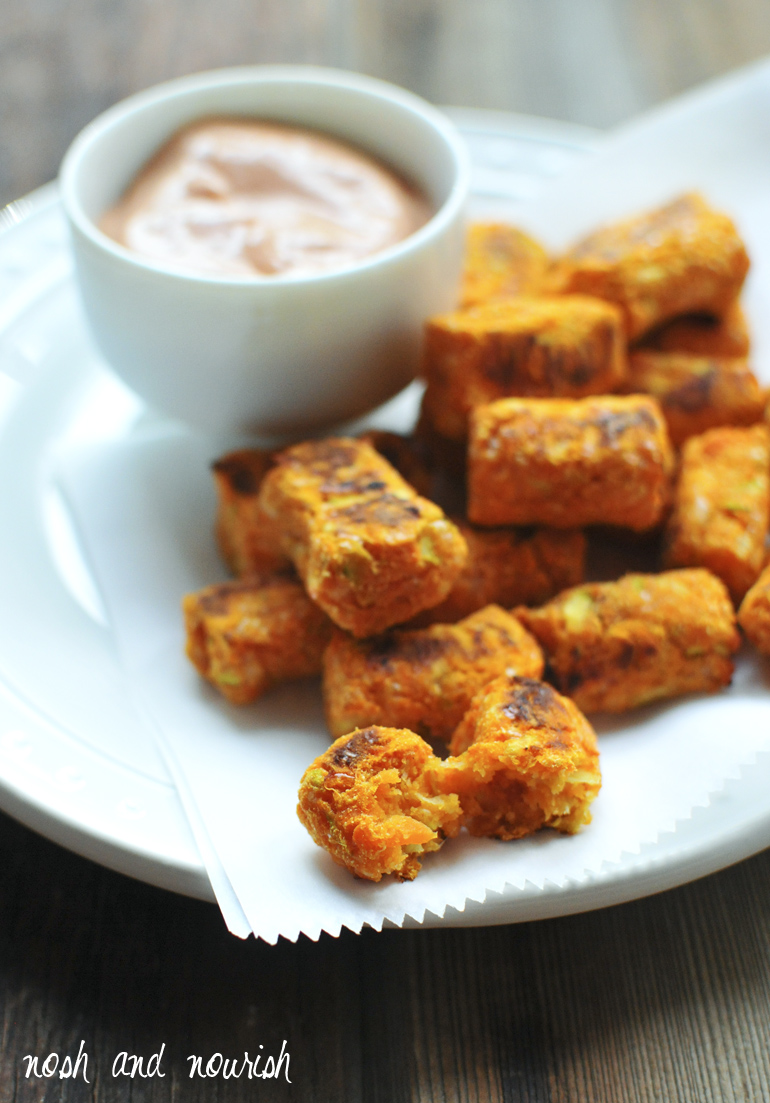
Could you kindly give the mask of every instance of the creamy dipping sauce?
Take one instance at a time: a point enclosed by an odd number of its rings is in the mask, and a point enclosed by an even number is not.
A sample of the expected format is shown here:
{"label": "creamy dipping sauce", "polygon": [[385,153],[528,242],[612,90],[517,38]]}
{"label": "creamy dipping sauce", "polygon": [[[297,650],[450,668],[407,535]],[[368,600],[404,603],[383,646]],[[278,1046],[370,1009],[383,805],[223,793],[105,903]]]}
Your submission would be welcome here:
{"label": "creamy dipping sauce", "polygon": [[101,218],[100,227],[111,238],[140,255],[167,265],[204,274],[247,277],[318,273],[354,264],[404,239],[424,224],[433,214],[424,196],[371,157],[325,134],[278,123],[238,118],[211,118],[198,121],[175,134],[142,170],[120,201]]}

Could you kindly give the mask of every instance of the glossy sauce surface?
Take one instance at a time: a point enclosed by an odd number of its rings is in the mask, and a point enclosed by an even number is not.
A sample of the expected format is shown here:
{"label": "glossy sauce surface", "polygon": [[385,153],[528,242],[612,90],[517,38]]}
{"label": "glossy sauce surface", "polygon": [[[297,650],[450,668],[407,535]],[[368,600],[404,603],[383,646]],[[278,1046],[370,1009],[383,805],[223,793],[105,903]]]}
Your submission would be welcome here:
{"label": "glossy sauce surface", "polygon": [[211,118],[198,121],[175,134],[142,170],[119,202],[102,217],[99,228],[119,243],[153,261],[202,274],[243,277],[308,275],[353,265],[409,236],[430,218],[432,211],[423,196],[374,158],[322,133],[266,121],[237,118]]}

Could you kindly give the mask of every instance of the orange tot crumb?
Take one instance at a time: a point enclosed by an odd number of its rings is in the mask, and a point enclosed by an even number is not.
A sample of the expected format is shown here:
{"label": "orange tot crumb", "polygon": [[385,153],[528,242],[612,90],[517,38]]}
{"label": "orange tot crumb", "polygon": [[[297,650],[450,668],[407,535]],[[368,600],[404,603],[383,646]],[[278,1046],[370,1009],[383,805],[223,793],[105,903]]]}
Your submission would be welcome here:
{"label": "orange tot crumb", "polygon": [[547,827],[572,835],[591,820],[590,806],[602,786],[595,732],[575,704],[539,680],[502,675],[482,690],[476,697],[451,742],[452,757],[443,762],[442,787],[460,797],[464,825],[472,835],[515,839]]}
{"label": "orange tot crumb", "polygon": [[673,510],[669,522],[666,561],[669,566],[705,566],[723,580],[736,602],[740,601],[759,576],[765,560],[765,544],[770,516],[770,434],[764,423],[750,428],[716,428],[686,441],[683,448]]}
{"label": "orange tot crumb", "polygon": [[258,494],[264,477],[274,464],[273,452],[257,449],[241,449],[227,454],[213,463],[212,467],[218,500],[215,530],[219,547],[225,562],[232,572],[239,577],[252,572],[268,572],[284,570],[291,564],[281,549],[281,533],[261,508]]}
{"label": "orange tot crumb", "polygon": [[749,640],[763,654],[770,655],[770,566],[767,566],[745,596],[738,612],[738,622]]}
{"label": "orange tot crumb", "polygon": [[282,533],[282,547],[294,564],[312,599],[341,627],[360,637],[373,635],[441,601],[451,589],[467,558],[467,547],[461,535],[438,506],[418,494],[369,443],[348,437],[303,443],[280,453],[275,467],[265,476],[260,493],[261,506]]}
{"label": "orange tot crumb", "polygon": [[688,193],[660,208],[602,228],[581,241],[554,265],[550,287],[561,292],[593,295],[619,305],[624,312],[627,335],[633,340],[667,320],[683,314],[702,312],[721,316],[737,297],[749,267],[749,258],[732,220],[726,215],[712,209],[698,193]]}
{"label": "orange tot crumb", "polygon": [[549,258],[544,248],[535,240],[514,226],[501,223],[474,223],[469,227],[466,243],[466,257],[461,294],[461,305],[464,309],[496,298],[536,294],[542,289],[549,264]]}
{"label": "orange tot crumb", "polygon": [[750,335],[746,318],[738,300],[729,305],[722,317],[706,314],[691,314],[676,318],[644,336],[642,340],[643,346],[665,352],[689,353],[696,356],[711,357],[745,358],[750,350]]}
{"label": "orange tot crumb", "polygon": [[582,531],[542,528],[531,532],[508,528],[481,529],[458,520],[457,525],[468,546],[468,560],[450,593],[439,605],[420,614],[409,623],[409,627],[421,627],[437,623],[453,623],[490,604],[511,608],[518,604],[535,605],[543,603],[560,591],[583,580],[585,568],[586,540]]}
{"label": "orange tot crumb", "polygon": [[384,430],[371,430],[362,434],[358,439],[370,444],[419,494],[425,497],[431,497],[433,483],[433,457],[426,441],[416,436],[407,436]]}
{"label": "orange tot crumb", "polygon": [[711,428],[725,425],[746,426],[760,421],[763,416],[765,397],[756,378],[745,359],[696,356],[686,353],[638,350],[631,353],[629,378],[623,388],[626,393],[645,393],[654,396],[660,404],[673,445],[678,446],[691,436],[700,434]]}
{"label": "orange tot crumb", "polygon": [[426,324],[423,369],[427,384],[425,403],[435,429],[448,439],[461,440],[467,436],[469,414],[474,407],[508,396],[577,397],[614,391],[628,374],[621,315],[615,307],[596,299],[576,295],[559,297],[522,297],[490,302],[471,309],[434,317]]}
{"label": "orange tot crumb", "polygon": [[331,635],[332,625],[324,613],[312,602],[297,579],[274,573],[215,585],[185,596],[183,604],[187,635],[186,653],[198,671],[232,703],[242,705],[253,701],[275,684],[320,673],[323,653]]}
{"label": "orange tot crumb", "polygon": [[475,692],[503,672],[539,677],[544,669],[540,647],[515,617],[493,604],[452,625],[437,625],[421,630],[396,630],[376,639],[357,641],[337,631],[324,656],[323,686],[328,727],[334,737],[371,724],[402,727],[448,741],[469,706]]}
{"label": "orange tot crumb", "polygon": [[660,520],[667,501],[673,457],[665,423],[658,403],[648,396],[604,396],[574,401],[562,399],[506,399],[477,408],[472,414],[468,464],[468,517],[478,525],[539,524],[565,528],[594,524],[618,525],[640,531],[653,526]]}
{"label": "orange tot crumb", "polygon": [[391,873],[401,880],[412,880],[420,870],[422,855],[439,849],[446,837],[457,834],[460,827],[460,804],[456,795],[440,791],[438,779],[442,764],[423,740],[413,732],[385,727],[368,727],[342,737],[312,763],[301,780],[297,814],[315,842],[329,853],[335,862],[363,879],[377,882]]}
{"label": "orange tot crumb", "polygon": [[733,671],[732,657],[739,645],[733,608],[723,583],[704,569],[668,571],[657,575],[629,574],[615,582],[586,584],[566,591],[539,609],[519,608],[516,613],[540,643],[557,687],[570,696],[583,711],[621,712],[653,701],[691,692],[713,692],[730,683]]}

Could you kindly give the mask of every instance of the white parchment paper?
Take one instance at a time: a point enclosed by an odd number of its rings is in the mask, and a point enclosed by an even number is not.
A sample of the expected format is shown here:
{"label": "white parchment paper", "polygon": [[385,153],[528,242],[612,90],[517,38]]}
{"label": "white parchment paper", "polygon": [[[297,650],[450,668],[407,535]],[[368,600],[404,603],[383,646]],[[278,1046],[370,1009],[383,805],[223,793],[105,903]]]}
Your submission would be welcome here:
{"label": "white parchment paper", "polygon": [[400,925],[406,915],[420,921],[427,910],[438,915],[506,886],[574,886],[674,827],[764,749],[770,749],[770,699],[760,667],[745,659],[732,690],[715,698],[689,698],[598,724],[604,787],[594,806],[594,822],[574,838],[548,832],[512,843],[461,837],[427,858],[417,879],[409,884],[387,880],[377,885],[357,881],[314,845],[295,815],[297,787],[305,767],[329,745],[316,679],[281,687],[250,707],[234,708],[202,681],[185,657],[181,595],[224,577],[211,536],[214,502],[209,471],[210,445],[180,428],[160,426],[123,443],[101,446],[68,458],[61,479],[102,593],[138,708],[157,735],[178,786],[229,929],[242,936],[251,931],[268,941],[360,929],[365,923],[379,929],[386,919]]}

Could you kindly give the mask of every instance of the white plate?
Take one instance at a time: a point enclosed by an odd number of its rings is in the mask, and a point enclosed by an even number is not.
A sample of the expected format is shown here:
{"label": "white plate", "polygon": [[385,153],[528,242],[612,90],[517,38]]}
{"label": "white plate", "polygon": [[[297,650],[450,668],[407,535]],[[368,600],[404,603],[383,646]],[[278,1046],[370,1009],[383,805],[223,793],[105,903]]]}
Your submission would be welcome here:
{"label": "white plate", "polygon": [[[0,241],[0,514],[4,519],[0,568],[0,806],[49,837],[108,866],[167,888],[211,899],[211,890],[174,790],[151,739],[135,720],[97,594],[80,556],[51,475],[64,453],[90,440],[120,438],[144,413],[132,397],[104,370],[86,335],[72,282],[67,240],[54,189],[46,188],[5,212],[7,227]],[[770,755],[764,757],[671,833],[576,885],[552,889],[513,889],[426,923],[466,925],[532,919],[619,902],[678,884],[758,851],[770,843]],[[614,148],[583,159],[596,140],[582,129],[492,114],[457,112],[475,155],[478,210],[495,208],[530,223],[553,240],[585,228],[598,179],[612,179]],[[702,94],[676,110],[670,109],[620,139],[624,163],[636,156],[645,164],[662,144],[654,181],[663,196],[671,192],[665,172],[670,159],[671,127],[687,130],[725,101],[744,118],[765,120],[761,112],[747,112],[740,97],[754,103],[766,82],[764,69]],[[756,167],[766,172],[764,133],[741,143],[734,175],[746,199],[747,237],[758,242],[752,304],[764,285],[764,257],[770,258],[751,204],[755,191],[745,177]],[[524,208],[516,201],[531,199],[548,179],[582,158],[575,187]],[[618,212],[649,200],[625,188]],[[688,183],[706,183],[697,165]]]}

